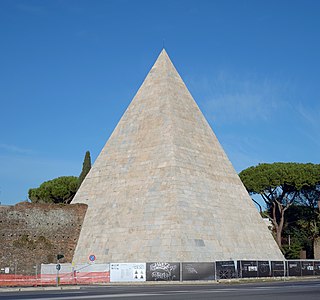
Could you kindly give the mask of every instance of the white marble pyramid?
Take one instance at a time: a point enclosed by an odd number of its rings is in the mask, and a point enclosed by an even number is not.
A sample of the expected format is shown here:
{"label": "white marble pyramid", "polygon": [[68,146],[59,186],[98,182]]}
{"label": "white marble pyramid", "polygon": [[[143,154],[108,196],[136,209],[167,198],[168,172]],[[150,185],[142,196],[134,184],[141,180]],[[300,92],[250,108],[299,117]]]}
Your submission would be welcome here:
{"label": "white marble pyramid", "polygon": [[97,263],[116,262],[149,262],[153,261],[190,262],[208,262],[218,260],[243,259],[282,260],[283,256],[267,227],[263,221],[216,137],[172,63],[165,50],[162,50],[157,60],[98,157],[72,202],[89,204],[74,256],[74,263],[86,263],[90,254],[95,254]]}

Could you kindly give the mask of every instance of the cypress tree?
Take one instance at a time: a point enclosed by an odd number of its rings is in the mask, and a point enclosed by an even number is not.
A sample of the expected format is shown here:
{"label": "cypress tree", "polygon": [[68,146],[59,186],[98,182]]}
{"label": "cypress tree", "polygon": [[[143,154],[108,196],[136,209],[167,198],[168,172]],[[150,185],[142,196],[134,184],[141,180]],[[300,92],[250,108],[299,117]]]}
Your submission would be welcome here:
{"label": "cypress tree", "polygon": [[84,158],[83,164],[82,171],[78,179],[79,181],[79,188],[86,176],[89,172],[91,168],[91,160],[90,153],[91,152],[87,151]]}

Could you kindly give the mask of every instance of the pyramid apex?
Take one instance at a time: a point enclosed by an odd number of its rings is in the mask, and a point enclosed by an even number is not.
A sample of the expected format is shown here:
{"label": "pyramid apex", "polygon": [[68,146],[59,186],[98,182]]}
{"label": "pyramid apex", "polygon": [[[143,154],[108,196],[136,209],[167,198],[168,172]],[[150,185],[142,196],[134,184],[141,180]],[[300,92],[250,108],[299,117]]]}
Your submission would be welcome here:
{"label": "pyramid apex", "polygon": [[170,60],[169,56],[165,48],[163,48],[160,53],[158,58],[162,57],[166,57],[167,58]]}
{"label": "pyramid apex", "polygon": [[163,56],[169,58],[170,60],[167,50],[163,47],[159,55],[159,57]]}
{"label": "pyramid apex", "polygon": [[[170,77],[172,81],[172,77],[179,78],[179,80],[182,80],[174,65],[167,52],[165,48],[163,48],[157,58],[154,64],[150,70],[154,70],[157,75],[156,77],[159,78],[166,80]],[[155,75],[151,75],[152,78]],[[169,76],[167,75],[172,74]]]}

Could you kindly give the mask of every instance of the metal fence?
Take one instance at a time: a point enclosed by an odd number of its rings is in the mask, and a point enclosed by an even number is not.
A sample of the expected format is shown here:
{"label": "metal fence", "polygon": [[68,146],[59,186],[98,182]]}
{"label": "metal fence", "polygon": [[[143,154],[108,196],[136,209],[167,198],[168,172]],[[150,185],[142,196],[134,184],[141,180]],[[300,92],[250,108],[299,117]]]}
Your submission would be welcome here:
{"label": "metal fence", "polygon": [[211,281],[224,279],[241,278],[254,278],[302,276],[320,276],[320,260],[294,260],[278,261],[238,260],[231,260],[227,261],[203,262],[159,262],[137,263],[114,263],[100,264],[92,263],[75,265],[71,264],[42,264],[39,274],[37,265],[35,275],[30,276],[15,274],[0,274],[0,286],[38,286],[53,285],[101,284],[106,284],[114,282],[134,282],[157,281]]}

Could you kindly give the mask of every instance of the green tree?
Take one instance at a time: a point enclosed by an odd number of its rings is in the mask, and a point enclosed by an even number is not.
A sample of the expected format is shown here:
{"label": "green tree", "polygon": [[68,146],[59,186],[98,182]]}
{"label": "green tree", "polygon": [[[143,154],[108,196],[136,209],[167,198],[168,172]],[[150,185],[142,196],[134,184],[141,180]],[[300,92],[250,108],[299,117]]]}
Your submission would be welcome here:
{"label": "green tree", "polygon": [[259,164],[258,166],[250,167],[242,171],[239,175],[249,194],[259,194],[267,205],[269,216],[274,226],[277,244],[281,247],[282,245],[282,232],[284,227],[285,215],[286,210],[295,202],[301,199],[303,191],[311,190],[320,183],[320,165],[311,164],[289,163],[275,163],[271,164]]}
{"label": "green tree", "polygon": [[78,187],[78,178],[73,176],[62,176],[45,182],[41,184],[38,188],[29,189],[28,195],[31,202],[36,203],[70,203],[75,195],[77,191]]}
{"label": "green tree", "polygon": [[79,185],[79,188],[85,178],[87,174],[88,174],[91,168],[91,160],[90,153],[91,152],[87,151],[84,158],[83,164],[82,171],[79,177],[78,187]]}
{"label": "green tree", "polygon": [[284,251],[286,258],[300,258],[300,250],[306,250],[307,258],[314,258],[313,248],[315,231],[314,233],[314,221],[312,215],[313,215],[308,207],[297,204],[293,204],[286,212],[286,219],[284,228],[283,233],[283,239],[282,239]]}
{"label": "green tree", "polygon": [[308,191],[304,190],[301,190],[296,200],[294,205],[290,206],[286,213],[284,228],[282,236],[282,243],[285,256],[287,259],[300,258],[300,251],[305,250],[308,259],[314,259],[314,244],[315,240],[319,235],[320,221],[318,207],[317,203],[320,195],[319,188],[317,186]]}
{"label": "green tree", "polygon": [[319,237],[320,231],[320,214],[319,210],[320,194],[320,185],[316,184],[315,186],[310,186],[301,190],[297,203],[301,210],[304,214],[299,217],[296,223],[299,228],[301,232],[303,232],[306,237],[304,247],[307,251],[308,258],[313,258],[314,254],[313,251],[315,239]]}

